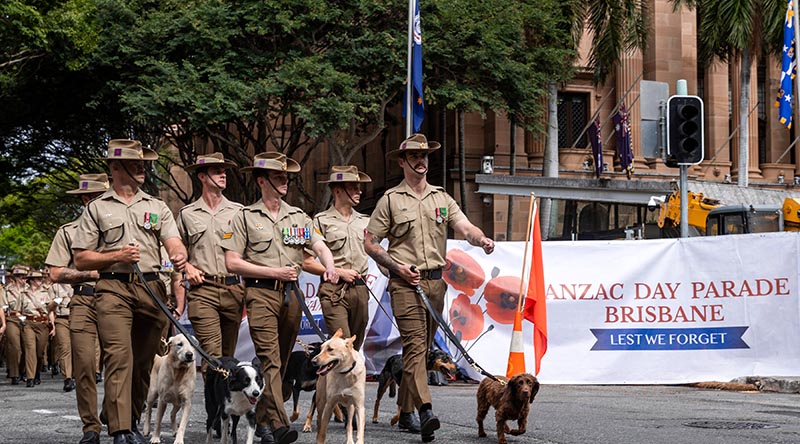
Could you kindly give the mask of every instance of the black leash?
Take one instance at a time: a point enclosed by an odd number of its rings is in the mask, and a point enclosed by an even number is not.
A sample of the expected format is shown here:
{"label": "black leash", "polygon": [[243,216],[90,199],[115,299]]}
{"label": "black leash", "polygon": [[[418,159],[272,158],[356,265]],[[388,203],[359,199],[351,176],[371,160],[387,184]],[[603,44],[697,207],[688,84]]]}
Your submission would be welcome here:
{"label": "black leash", "polygon": [[390,321],[395,328],[399,333],[399,328],[395,322],[393,316],[391,316],[382,304],[380,300],[371,290],[369,285],[367,285],[365,280],[365,286],[370,294],[376,302],[378,306],[383,312]]}
{"label": "black leash", "polygon": [[288,293],[293,292],[299,304],[303,311],[304,315],[311,325],[323,343],[328,340],[316,322],[310,310],[306,305],[304,297],[295,281],[284,282],[284,291],[288,300]]}
{"label": "black leash", "polygon": [[144,278],[144,276],[137,263],[133,263],[133,268],[139,280],[143,285],[146,291],[149,295],[156,303],[160,309],[167,317],[170,322],[176,327],[179,332],[183,334],[200,355],[208,364],[211,369],[224,375],[227,375],[227,371],[221,367],[221,362],[203,350],[198,341],[172,316],[172,312],[162,299],[157,296]]}
{"label": "black leash", "polygon": [[[421,286],[422,285],[417,284],[415,289],[430,315],[434,318],[439,327],[456,347],[462,355],[463,358],[477,371],[481,374],[499,383],[504,385],[505,383],[492,374],[483,369],[480,365],[471,358],[468,353],[461,344],[459,339],[455,336],[438,311],[434,309],[430,301]],[[416,265],[410,267],[412,272],[416,270]]]}

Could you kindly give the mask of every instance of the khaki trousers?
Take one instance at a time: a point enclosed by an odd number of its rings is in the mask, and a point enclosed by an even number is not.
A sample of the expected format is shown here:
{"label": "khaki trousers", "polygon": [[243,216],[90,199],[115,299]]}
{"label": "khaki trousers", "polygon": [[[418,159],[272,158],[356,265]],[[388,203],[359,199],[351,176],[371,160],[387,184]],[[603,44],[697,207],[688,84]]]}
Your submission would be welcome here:
{"label": "khaki trousers", "polygon": [[69,379],[73,377],[73,368],[71,352],[71,346],[69,324],[69,318],[55,318],[55,329],[56,361],[61,368],[61,371],[65,379]]}
{"label": "khaki trousers", "polygon": [[369,317],[369,294],[366,285],[353,286],[345,283],[334,284],[324,281],[319,288],[318,295],[321,305],[326,326],[329,336],[333,335],[337,329],[341,329],[344,339],[356,335],[354,346],[355,350],[360,350],[365,337],[365,332]]}
{"label": "khaki trousers", "polygon": [[[200,345],[209,354],[215,357],[234,356],[244,307],[244,294],[208,285],[203,285],[191,289],[187,295],[188,303],[188,316]],[[206,371],[207,363],[203,359],[202,364],[202,372]]]}
{"label": "khaki trousers", "polygon": [[7,317],[7,328],[5,333],[6,341],[5,351],[6,363],[9,377],[16,378],[20,378],[20,363],[22,359],[23,329],[23,325],[17,317]]}
{"label": "khaki trousers", "polygon": [[78,295],[73,297],[70,306],[69,326],[73,369],[73,375],[76,385],[76,398],[79,415],[83,423],[83,433],[93,431],[99,434],[102,427],[98,415],[97,387],[94,374],[98,371],[99,343],[97,329],[97,316],[94,296]]}
{"label": "khaki trousers", "polygon": [[[144,408],[149,382],[149,375],[155,356],[160,344],[161,333],[168,320],[145,290],[143,283],[124,283],[116,280],[102,279],[97,282],[95,289],[98,331],[104,352],[105,378],[103,409],[107,418],[109,435],[124,430],[130,430],[132,418],[139,418]],[[166,287],[162,281],[157,280],[148,283],[158,297],[166,301]]]}
{"label": "khaki trousers", "polygon": [[301,310],[295,295],[290,295],[288,306],[284,306],[284,295],[282,291],[254,288],[247,288],[245,298],[248,315],[249,328],[257,357],[261,362],[265,383],[265,392],[257,404],[256,417],[259,425],[268,425],[273,431],[290,424],[283,404],[282,385],[282,378],[285,372],[289,357],[294,347],[299,330],[301,317]]}
{"label": "khaki trousers", "polygon": [[49,329],[48,324],[41,322],[34,322],[27,320],[23,329],[23,344],[25,352],[25,371],[27,379],[34,379],[39,365],[43,365],[49,340]]}
{"label": "khaki trousers", "polygon": [[[422,405],[431,403],[431,398],[428,386],[427,367],[427,354],[433,341],[438,326],[434,320],[427,311],[421,299],[416,293],[415,288],[402,279],[391,279],[389,283],[389,291],[391,296],[392,308],[400,333],[403,349],[403,376],[398,393],[398,405],[403,413],[411,413]],[[444,298],[447,288],[446,281],[441,280],[422,280],[420,285],[434,308],[441,314],[444,307]]]}

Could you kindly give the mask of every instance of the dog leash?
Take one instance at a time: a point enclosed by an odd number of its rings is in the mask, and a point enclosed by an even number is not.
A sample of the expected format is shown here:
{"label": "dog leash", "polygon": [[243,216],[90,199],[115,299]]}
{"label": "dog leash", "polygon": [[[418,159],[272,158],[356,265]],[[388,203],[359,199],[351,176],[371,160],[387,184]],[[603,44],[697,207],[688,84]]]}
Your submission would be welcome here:
{"label": "dog leash", "polygon": [[303,311],[304,315],[311,325],[323,343],[328,340],[325,335],[317,324],[310,310],[306,304],[305,299],[295,281],[284,282],[284,289],[288,300],[288,292],[293,292],[299,304]]}
{"label": "dog leash", "polygon": [[137,263],[133,263],[133,268],[139,280],[143,285],[146,291],[149,295],[156,303],[159,308],[167,317],[170,322],[176,327],[179,332],[183,334],[200,355],[207,363],[210,368],[227,378],[228,372],[221,367],[221,362],[217,359],[210,355],[202,348],[197,340],[187,331],[185,327],[176,320],[172,315],[171,311],[164,301],[158,297],[145,279],[144,276]]}
{"label": "dog leash", "polygon": [[388,313],[388,312],[382,304],[379,298],[371,291],[370,286],[366,284],[366,281],[364,281],[366,287],[369,293],[373,298],[376,302],[378,306],[390,321],[397,331],[399,332],[399,329],[397,325],[394,320],[394,317]]}
{"label": "dog leash", "polygon": [[[466,361],[479,373],[505,386],[505,383],[492,374],[483,369],[468,353],[461,344],[459,339],[455,336],[437,310],[434,309],[430,301],[421,286],[418,283],[415,287],[415,291],[423,302],[426,309],[438,325],[448,338],[456,347]],[[416,265],[410,267],[412,272],[416,270]]]}

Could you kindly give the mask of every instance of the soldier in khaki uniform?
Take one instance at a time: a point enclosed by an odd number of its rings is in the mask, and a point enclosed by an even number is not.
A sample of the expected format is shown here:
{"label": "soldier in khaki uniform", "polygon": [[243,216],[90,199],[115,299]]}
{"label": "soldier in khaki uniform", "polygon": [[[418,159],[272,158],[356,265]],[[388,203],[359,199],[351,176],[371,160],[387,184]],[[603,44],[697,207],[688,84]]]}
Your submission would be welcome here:
{"label": "soldier in khaki uniform", "polygon": [[50,301],[50,286],[44,284],[44,276],[42,272],[34,270],[30,272],[26,278],[28,282],[28,287],[22,294],[27,303],[23,303],[21,312],[27,318],[23,330],[23,341],[25,360],[25,373],[27,378],[26,387],[33,387],[41,383],[40,371],[45,359],[45,355],[48,345],[51,330],[47,313],[47,306]]}
{"label": "soldier in khaki uniform", "polygon": [[6,364],[12,385],[18,385],[20,380],[20,368],[23,356],[23,332],[27,319],[23,312],[26,308],[28,303],[23,293],[26,287],[25,278],[29,271],[26,266],[13,266],[4,294],[5,300],[2,305],[7,306],[8,316],[6,320]]}
{"label": "soldier in khaki uniform", "polygon": [[[68,331],[72,362],[72,374],[75,380],[77,405],[79,414],[83,423],[83,437],[78,444],[99,444],[99,436],[102,427],[98,415],[97,386],[99,343],[97,328],[98,324],[95,304],[94,287],[99,275],[97,271],[78,271],[73,263],[72,241],[75,237],[80,219],[77,219],[60,227],[55,236],[45,261],[53,281],[72,285],[73,294],[68,306]],[[108,190],[109,185],[107,174],[85,174],[80,176],[77,189],[67,191],[67,194],[80,196],[84,207],[93,199]]]}
{"label": "soldier in khaki uniform", "polygon": [[[123,139],[110,140],[106,158],[112,178],[111,188],[88,204],[80,219],[79,228],[72,243],[75,264],[79,271],[98,270],[100,275],[95,288],[98,331],[105,355],[106,380],[103,410],[108,421],[108,428],[115,444],[131,443],[138,444],[147,442],[138,430],[137,423],[145,403],[153,361],[160,344],[161,334],[167,319],[145,289],[147,284],[162,300],[166,300],[166,285],[158,278],[161,265],[160,242],[164,245],[176,270],[182,271],[186,261],[186,251],[180,240],[176,224],[171,212],[164,202],[145,193],[139,188],[145,181],[145,162],[159,158],[154,151],[142,147],[139,141]],[[145,282],[134,272],[133,264],[138,264]]]}
{"label": "soldier in khaki uniform", "polygon": [[253,167],[241,168],[245,172],[253,172],[262,198],[238,213],[234,220],[231,232],[225,233],[221,244],[225,252],[226,265],[229,272],[243,275],[247,292],[245,296],[250,331],[257,357],[261,360],[267,388],[257,407],[257,420],[260,425],[268,425],[274,433],[262,435],[262,443],[274,441],[279,444],[288,444],[297,440],[297,431],[290,429],[282,397],[282,377],[300,327],[301,311],[296,295],[298,274],[309,247],[316,253],[325,268],[324,279],[336,283],[338,279],[331,254],[319,233],[314,230],[311,219],[300,209],[289,205],[282,200],[288,190],[288,173],[300,172],[300,164],[280,153],[271,152],[255,155]]}
{"label": "soldier in khaki uniform", "polygon": [[52,283],[49,288],[48,316],[51,328],[50,335],[54,341],[55,349],[55,358],[52,365],[58,364],[64,377],[64,382],[63,391],[69,392],[75,389],[75,383],[73,378],[73,374],[71,346],[69,323],[70,310],[69,306],[72,296],[72,291],[71,287],[56,283]]}
{"label": "soldier in khaki uniform", "polygon": [[[389,160],[396,159],[404,174],[404,180],[397,186],[386,191],[378,202],[370,220],[365,237],[365,250],[378,264],[390,270],[389,290],[392,300],[392,307],[402,339],[403,349],[403,376],[398,402],[401,410],[400,427],[412,432],[420,432],[424,442],[432,441],[440,424],[432,409],[426,366],[427,354],[438,326],[415,291],[415,286],[420,284],[435,310],[442,312],[447,285],[442,279],[441,271],[445,264],[447,233],[448,227],[464,238],[472,245],[481,247],[487,255],[494,250],[494,242],[468,220],[452,197],[444,189],[427,184],[428,154],[441,146],[436,142],[428,143],[424,135],[416,134],[401,143],[399,149],[386,153]],[[380,240],[389,237],[388,251],[380,245]],[[419,411],[419,423],[414,413],[414,407]]]}
{"label": "soldier in khaki uniform", "polygon": [[[211,355],[217,357],[234,355],[244,306],[244,291],[239,289],[240,277],[234,274],[228,274],[225,265],[225,252],[218,246],[225,233],[230,233],[233,219],[244,206],[228,200],[222,193],[226,186],[226,169],[237,167],[235,163],[225,160],[220,152],[198,157],[196,163],[186,167],[187,172],[194,172],[202,186],[202,195],[200,199],[182,208],[177,216],[178,230],[190,256],[185,271],[185,278],[191,286],[185,297],[188,301],[188,317],[203,349]],[[176,278],[173,285],[178,307],[178,314],[182,314],[185,288]],[[203,372],[207,365],[203,361]]]}
{"label": "soldier in khaki uniform", "polygon": [[[371,178],[353,166],[332,166],[328,179],[320,182],[328,184],[331,189],[334,201],[330,208],[314,216],[314,227],[324,236],[326,244],[331,251],[340,281],[339,283],[321,282],[318,293],[328,333],[341,329],[344,337],[357,336],[353,346],[358,351],[364,340],[365,332],[369,317],[369,294],[364,278],[368,270],[368,257],[364,249],[364,233],[370,218],[354,210],[359,203],[362,191],[361,184],[371,182]],[[312,260],[306,262],[304,269],[321,275],[324,270],[319,262]]]}

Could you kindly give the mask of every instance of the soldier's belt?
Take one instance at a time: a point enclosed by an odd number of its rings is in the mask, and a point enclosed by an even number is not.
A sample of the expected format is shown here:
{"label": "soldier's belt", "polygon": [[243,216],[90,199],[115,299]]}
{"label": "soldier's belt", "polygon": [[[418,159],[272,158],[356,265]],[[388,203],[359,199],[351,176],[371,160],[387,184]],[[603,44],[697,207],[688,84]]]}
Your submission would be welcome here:
{"label": "soldier's belt", "polygon": [[57,315],[56,318],[59,319],[68,319],[69,317],[69,315]]}
{"label": "soldier's belt", "polygon": [[[430,270],[419,270],[421,280],[437,280],[442,279],[442,268]],[[398,279],[402,279],[402,277],[394,272],[390,272],[390,278]]]}
{"label": "soldier's belt", "polygon": [[206,275],[204,278],[215,283],[223,285],[235,285],[240,284],[241,280],[240,276],[236,275],[218,275],[212,276]]}
{"label": "soldier's belt", "polygon": [[44,323],[49,322],[49,320],[47,316],[35,316],[37,317],[33,317],[30,319],[34,322]]}
{"label": "soldier's belt", "polygon": [[[355,279],[352,283],[348,283],[342,280],[340,280],[338,284],[334,284],[338,286],[336,287],[341,287],[346,285],[353,286],[365,286],[366,284],[364,280],[362,279]],[[320,285],[327,282],[323,280],[325,278],[320,278]]]}
{"label": "soldier's belt", "polygon": [[90,285],[80,284],[73,286],[73,295],[88,296],[94,296],[94,287]]}
{"label": "soldier's belt", "polygon": [[257,288],[274,290],[278,291],[283,289],[284,282],[279,280],[273,279],[249,278],[245,278],[244,280],[246,288]]}
{"label": "soldier's belt", "polygon": [[[100,274],[100,279],[116,280],[125,283],[134,283],[141,282],[137,274],[135,273],[104,272]],[[153,272],[149,273],[141,273],[145,281],[154,281],[159,279],[158,273]]]}

